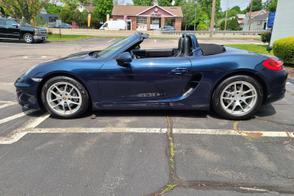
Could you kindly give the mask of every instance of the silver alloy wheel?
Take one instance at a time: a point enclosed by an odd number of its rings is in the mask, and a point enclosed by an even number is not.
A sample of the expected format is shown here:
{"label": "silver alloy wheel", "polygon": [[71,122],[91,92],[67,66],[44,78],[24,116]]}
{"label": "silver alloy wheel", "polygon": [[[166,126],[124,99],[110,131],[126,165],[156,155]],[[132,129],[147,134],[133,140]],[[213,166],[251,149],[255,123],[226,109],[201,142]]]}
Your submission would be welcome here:
{"label": "silver alloy wheel", "polygon": [[24,37],[25,42],[28,43],[32,43],[33,42],[33,38],[31,34],[25,34]]}
{"label": "silver alloy wheel", "polygon": [[69,115],[73,114],[80,109],[80,108],[82,104],[82,97],[80,92],[79,89],[70,83],[66,82],[57,82],[50,86],[46,93],[47,102],[51,110],[52,110],[60,115],[64,116],[65,115]]}
{"label": "silver alloy wheel", "polygon": [[243,116],[251,112],[254,108],[257,103],[258,97],[257,91],[255,87],[250,83],[245,81],[237,81],[232,83],[231,83],[225,87],[221,94],[220,101],[222,108],[228,113],[235,116]]}

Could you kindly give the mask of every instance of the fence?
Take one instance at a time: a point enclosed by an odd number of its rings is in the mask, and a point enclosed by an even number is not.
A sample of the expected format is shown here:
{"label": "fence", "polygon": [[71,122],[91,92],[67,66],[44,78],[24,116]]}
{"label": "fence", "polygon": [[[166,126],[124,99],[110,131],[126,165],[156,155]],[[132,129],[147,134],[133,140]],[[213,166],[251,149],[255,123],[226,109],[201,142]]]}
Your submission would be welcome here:
{"label": "fence", "polygon": [[[65,35],[86,35],[102,37],[125,37],[130,35],[136,31],[130,31],[122,30],[118,31],[112,30],[113,31],[108,30],[88,29],[61,29],[61,33]],[[256,39],[260,40],[260,38],[259,34],[260,34],[266,31],[215,31],[212,35],[212,39]],[[180,34],[185,33],[195,33],[199,39],[200,38],[205,39],[205,38],[210,39],[210,32],[208,31],[177,31],[171,32],[151,31],[146,31],[150,36],[152,38],[178,38]],[[53,28],[49,28],[48,31],[54,34],[59,34],[59,29]]]}

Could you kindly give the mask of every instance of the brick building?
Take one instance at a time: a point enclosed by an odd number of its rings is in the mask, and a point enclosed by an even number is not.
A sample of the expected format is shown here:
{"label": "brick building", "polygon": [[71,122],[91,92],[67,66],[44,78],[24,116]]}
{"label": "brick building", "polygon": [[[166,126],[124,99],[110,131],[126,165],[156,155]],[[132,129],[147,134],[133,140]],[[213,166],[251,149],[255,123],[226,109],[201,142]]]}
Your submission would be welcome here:
{"label": "brick building", "polygon": [[117,20],[121,19],[126,21],[128,25],[128,30],[156,30],[166,25],[174,26],[176,30],[181,30],[183,16],[182,12],[181,7],[175,6],[170,7],[154,5],[155,6],[142,6],[120,5],[114,5],[112,12],[112,20]]}

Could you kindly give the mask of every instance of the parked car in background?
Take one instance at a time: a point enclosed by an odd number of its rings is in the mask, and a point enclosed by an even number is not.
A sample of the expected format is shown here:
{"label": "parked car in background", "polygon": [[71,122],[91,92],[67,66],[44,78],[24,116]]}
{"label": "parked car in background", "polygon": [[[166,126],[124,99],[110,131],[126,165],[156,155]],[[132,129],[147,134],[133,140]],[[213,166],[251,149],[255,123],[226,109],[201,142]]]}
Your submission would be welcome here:
{"label": "parked car in background", "polygon": [[103,24],[99,29],[102,30],[125,30],[127,26],[126,22],[123,20],[116,20],[114,21],[108,21]]}
{"label": "parked car in background", "polygon": [[161,28],[161,32],[175,32],[175,27],[168,25],[166,26],[165,26]]}
{"label": "parked car in background", "polygon": [[5,18],[0,18],[0,39],[19,40],[23,40],[27,43],[39,42],[43,42],[47,39],[48,35],[47,34],[47,30],[44,28],[34,27],[26,23],[21,24],[16,21],[17,20]]}
{"label": "parked car in background", "polygon": [[55,23],[48,25],[49,28],[58,28],[67,29],[71,29],[72,27],[73,26],[67,23],[62,22],[60,25],[59,25]]}

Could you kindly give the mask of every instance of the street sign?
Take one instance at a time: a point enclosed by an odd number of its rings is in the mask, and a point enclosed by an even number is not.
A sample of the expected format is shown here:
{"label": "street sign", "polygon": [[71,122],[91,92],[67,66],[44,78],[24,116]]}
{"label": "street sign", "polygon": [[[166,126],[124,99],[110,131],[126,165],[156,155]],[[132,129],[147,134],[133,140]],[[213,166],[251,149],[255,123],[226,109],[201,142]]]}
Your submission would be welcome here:
{"label": "street sign", "polygon": [[270,12],[268,16],[268,23],[267,24],[268,28],[273,28],[275,17],[275,13],[277,12]]}

